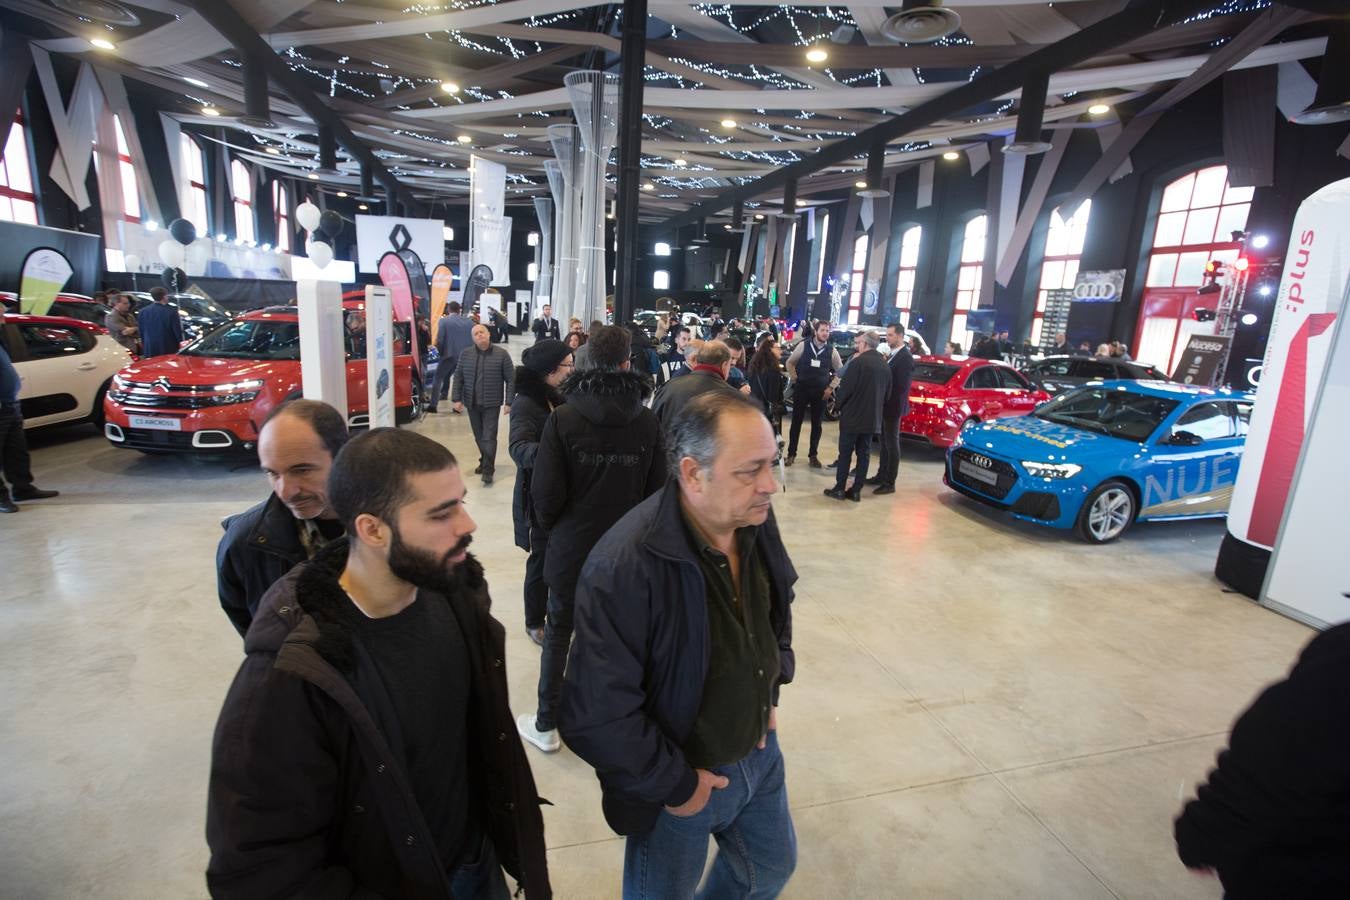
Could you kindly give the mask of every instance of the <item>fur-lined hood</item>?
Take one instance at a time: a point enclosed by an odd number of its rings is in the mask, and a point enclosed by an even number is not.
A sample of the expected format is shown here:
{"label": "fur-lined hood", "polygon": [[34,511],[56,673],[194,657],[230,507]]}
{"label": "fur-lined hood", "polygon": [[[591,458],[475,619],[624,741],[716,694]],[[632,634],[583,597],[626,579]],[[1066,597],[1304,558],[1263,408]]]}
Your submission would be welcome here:
{"label": "fur-lined hood", "polygon": [[557,389],[548,385],[544,377],[534,370],[524,366],[518,366],[515,371],[515,378],[514,382],[516,395],[523,396],[537,404],[541,409],[548,411],[563,403],[563,398]]}
{"label": "fur-lined hood", "polygon": [[644,402],[651,392],[650,382],[639,373],[631,371],[606,371],[594,369],[585,369],[573,373],[563,383],[560,390],[568,405],[573,407],[589,421],[597,425],[618,426],[632,422],[644,407]]}

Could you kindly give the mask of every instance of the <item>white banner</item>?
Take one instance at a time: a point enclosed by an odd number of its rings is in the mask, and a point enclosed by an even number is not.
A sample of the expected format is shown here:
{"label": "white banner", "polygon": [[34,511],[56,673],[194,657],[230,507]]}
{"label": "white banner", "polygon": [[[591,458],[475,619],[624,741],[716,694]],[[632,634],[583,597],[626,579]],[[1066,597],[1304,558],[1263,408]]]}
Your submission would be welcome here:
{"label": "white banner", "polygon": [[367,285],[365,301],[367,351],[367,376],[369,427],[393,427],[395,423],[395,373],[393,348],[392,303],[390,290],[384,286]]}
{"label": "white banner", "polygon": [[445,260],[444,222],[439,219],[419,219],[384,216],[356,215],[355,220],[357,241],[358,269],[361,273],[378,274],[380,260],[384,253],[409,248],[417,253],[428,273]]}
{"label": "white banner", "polygon": [[344,315],[340,286],[335,283],[305,280],[297,283],[297,311],[299,323],[303,394],[305,398],[317,400],[330,404],[347,416],[348,410]]}
{"label": "white banner", "polygon": [[1267,345],[1264,367],[1228,517],[1228,532],[1242,542],[1272,549],[1289,494],[1316,394],[1328,358],[1334,323],[1344,294],[1350,262],[1350,179],[1344,179],[1315,192],[1299,208],[1285,255],[1285,263]]}
{"label": "white banner", "polygon": [[466,271],[480,264],[488,266],[493,272],[492,285],[506,285],[510,283],[509,271],[511,219],[504,216],[507,171],[504,165],[474,155],[471,160],[471,196],[473,200],[470,221],[470,265]]}

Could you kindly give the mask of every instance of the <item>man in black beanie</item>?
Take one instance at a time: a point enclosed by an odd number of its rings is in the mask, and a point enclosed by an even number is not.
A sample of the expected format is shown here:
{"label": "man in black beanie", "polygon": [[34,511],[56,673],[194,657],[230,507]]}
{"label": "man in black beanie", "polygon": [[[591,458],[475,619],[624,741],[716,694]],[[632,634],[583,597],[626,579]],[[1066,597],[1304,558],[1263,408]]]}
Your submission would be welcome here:
{"label": "man in black beanie", "polygon": [[548,535],[534,513],[531,500],[531,479],[542,431],[551,411],[563,402],[558,386],[573,372],[573,353],[567,345],[557,339],[543,339],[525,351],[515,375],[516,394],[510,405],[509,453],[517,468],[512,507],[516,545],[528,553],[524,583],[525,622],[527,634],[537,644],[543,647],[548,591],[543,572]]}

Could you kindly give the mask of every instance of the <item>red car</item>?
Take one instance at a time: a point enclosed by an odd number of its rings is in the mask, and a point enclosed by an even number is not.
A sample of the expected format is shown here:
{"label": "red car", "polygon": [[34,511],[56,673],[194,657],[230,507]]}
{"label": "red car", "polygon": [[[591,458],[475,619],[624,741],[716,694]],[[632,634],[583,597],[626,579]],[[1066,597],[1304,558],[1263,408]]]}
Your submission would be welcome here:
{"label": "red car", "polygon": [[970,357],[922,356],[915,363],[909,398],[909,411],[901,421],[901,434],[926,439],[934,446],[946,448],[952,445],[958,433],[968,424],[996,418],[1030,414],[1039,404],[1050,399],[1050,395],[1034,386],[1012,367],[1000,362]]}
{"label": "red car", "polygon": [[[117,374],[105,400],[105,436],[116,446],[151,452],[192,451],[217,453],[255,448],[259,428],[272,408],[302,391],[298,314],[294,305],[250,311],[208,333],[176,354],[139,361]],[[352,427],[368,424],[368,404],[363,295],[355,292],[345,295],[348,417]],[[414,369],[408,341],[408,323],[395,323],[394,404],[399,422],[413,421],[421,416],[423,393],[420,378]]]}

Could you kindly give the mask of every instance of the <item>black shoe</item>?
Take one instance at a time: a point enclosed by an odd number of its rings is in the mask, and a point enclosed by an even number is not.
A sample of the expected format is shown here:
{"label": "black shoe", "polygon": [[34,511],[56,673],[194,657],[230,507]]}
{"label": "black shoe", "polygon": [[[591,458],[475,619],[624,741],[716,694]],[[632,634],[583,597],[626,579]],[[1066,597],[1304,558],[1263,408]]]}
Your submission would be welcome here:
{"label": "black shoe", "polygon": [[839,488],[828,488],[823,491],[823,495],[840,501],[847,499],[847,492]]}
{"label": "black shoe", "polygon": [[792,466],[795,461],[795,455],[789,455],[784,458],[784,466]]}
{"label": "black shoe", "polygon": [[30,486],[26,488],[14,488],[12,491],[12,499],[16,501],[23,501],[43,499],[59,496],[59,491],[53,490],[43,490]]}
{"label": "black shoe", "polygon": [[531,641],[541,647],[544,645],[544,640],[545,630],[543,626],[531,627],[527,625],[525,630]]}
{"label": "black shoe", "polygon": [[845,498],[856,503],[861,501],[861,486],[857,486],[845,492]]}
{"label": "black shoe", "polygon": [[493,485],[494,474],[491,472],[484,472],[482,475],[482,484],[484,487]]}
{"label": "black shoe", "polygon": [[822,468],[822,465],[819,460],[817,456],[810,456],[809,459],[809,466],[812,468]]}
{"label": "black shoe", "polygon": [[483,467],[481,461],[474,470],[474,474],[483,474]]}
{"label": "black shoe", "polygon": [[881,476],[876,476],[872,478],[866,479],[864,483],[868,485],[878,486],[886,483]]}
{"label": "black shoe", "polygon": [[895,494],[895,489],[894,485],[886,484],[882,484],[876,487],[872,492],[875,495]]}
{"label": "black shoe", "polygon": [[0,513],[16,513],[20,511],[20,508],[7,496],[0,496]]}
{"label": "black shoe", "polygon": [[431,414],[436,414],[438,410],[436,406],[431,406],[424,409],[424,414],[430,415]]}

